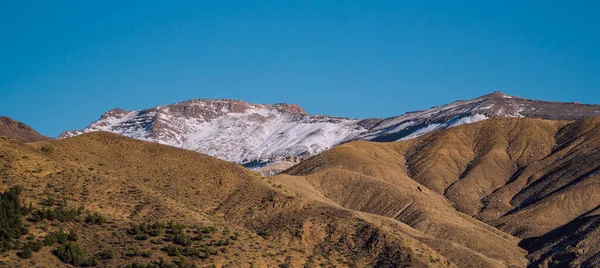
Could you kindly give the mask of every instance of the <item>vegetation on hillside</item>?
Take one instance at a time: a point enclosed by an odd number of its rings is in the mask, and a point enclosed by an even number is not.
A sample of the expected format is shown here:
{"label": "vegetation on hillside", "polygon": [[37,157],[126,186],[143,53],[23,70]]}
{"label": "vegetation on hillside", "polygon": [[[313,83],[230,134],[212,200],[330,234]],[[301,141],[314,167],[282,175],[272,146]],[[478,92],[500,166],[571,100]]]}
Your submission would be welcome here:
{"label": "vegetation on hillside", "polygon": [[[392,143],[350,142],[307,160],[278,176],[266,178],[238,166],[196,153],[104,133],[93,133],[68,139],[29,144],[0,139],[0,175],[5,197],[10,197],[8,186],[23,185],[19,198],[26,201],[13,206],[11,217],[20,216],[20,224],[3,224],[11,235],[2,237],[11,247],[0,256],[0,266],[61,266],[66,262],[83,266],[155,267],[194,266],[249,266],[294,267],[435,266],[439,267],[472,266],[483,267],[526,266],[528,252],[519,247],[520,238],[526,238],[530,261],[542,265],[556,263],[564,256],[575,256],[559,263],[567,265],[595,265],[597,233],[598,179],[600,119],[572,123],[539,120],[501,119],[459,127],[408,141]],[[547,233],[567,223],[565,230],[578,234],[577,241],[562,233]],[[556,254],[555,249],[562,247],[565,254]],[[7,205],[16,198],[6,198]]]}
{"label": "vegetation on hillside", "polygon": [[20,247],[19,246],[19,238],[24,235],[29,231],[24,227],[22,219],[30,210],[26,207],[22,206],[19,197],[23,190],[23,187],[19,186],[14,186],[2,193],[0,193],[0,251],[3,252]]}

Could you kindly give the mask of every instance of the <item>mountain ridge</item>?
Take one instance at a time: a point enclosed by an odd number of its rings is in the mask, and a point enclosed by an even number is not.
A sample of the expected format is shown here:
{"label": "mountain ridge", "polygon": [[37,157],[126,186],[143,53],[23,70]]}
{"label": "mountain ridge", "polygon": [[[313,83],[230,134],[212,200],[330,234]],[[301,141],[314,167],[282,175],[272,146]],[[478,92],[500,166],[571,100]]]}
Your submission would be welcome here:
{"label": "mountain ridge", "polygon": [[4,116],[0,116],[0,137],[8,137],[12,138],[17,139],[24,142],[34,142],[47,140],[51,138],[42,135],[29,126],[23,123],[17,121],[9,117]]}
{"label": "mountain ridge", "polygon": [[[277,262],[293,266],[313,267],[324,262],[342,267],[397,266],[408,264],[417,267],[594,267],[599,265],[599,254],[600,172],[600,116],[575,121],[528,118],[495,118],[426,134],[416,138],[397,142],[350,141],[312,157],[278,175],[267,178],[240,166],[197,152],[130,138],[110,132],[96,131],[70,138],[27,143],[10,138],[0,138],[0,174],[3,178],[2,187],[20,185],[24,187],[24,202],[43,206],[45,196],[68,200],[70,206],[91,213],[99,212],[107,218],[110,224],[92,227],[81,219],[67,224],[81,235],[79,243],[91,257],[107,247],[118,249],[113,260],[100,260],[104,266],[122,266],[133,261],[178,261],[154,243],[178,247],[184,253],[186,247],[163,240],[139,240],[131,234],[130,225],[158,219],[219,228],[215,236],[233,230],[241,234],[235,246],[208,259],[198,259],[185,252],[186,261],[204,264],[239,265],[250,259],[261,267],[272,267]],[[27,228],[39,239],[59,227],[46,225],[45,221],[27,221]],[[40,266],[61,266],[59,260],[51,255],[49,247],[34,256]],[[26,263],[13,250],[0,258],[0,264],[22,266]],[[140,249],[153,251],[150,257],[134,257]],[[216,241],[200,240],[195,246],[215,246]],[[320,261],[312,264],[315,255]]]}
{"label": "mountain ridge", "polygon": [[[345,207],[389,217],[394,217],[415,228],[438,229],[431,226],[444,225],[444,218],[437,216],[435,222],[423,224],[422,219],[411,210],[425,202],[427,196],[414,197],[407,193],[385,196],[386,192],[398,187],[412,188],[410,183],[418,183],[419,191],[427,195],[432,192],[445,198],[456,210],[495,227],[504,232],[523,239],[519,245],[528,251],[529,267],[597,267],[600,263],[600,248],[597,243],[600,233],[600,194],[599,150],[600,146],[600,116],[574,121],[521,118],[496,118],[424,135],[415,139],[391,143],[375,143],[367,141],[353,141],[336,147],[296,165],[274,177],[276,181],[287,185],[289,181],[302,179],[335,185],[337,191],[324,191],[326,195]],[[374,186],[353,188],[353,173],[371,177],[387,182],[390,186],[380,187],[373,193]]]}
{"label": "mountain ridge", "polygon": [[64,138],[99,130],[112,132],[131,137],[160,143],[205,153],[226,160],[250,166],[259,167],[265,163],[307,158],[342,143],[353,140],[367,140],[383,142],[414,138],[430,132],[499,117],[515,117],[538,118],[556,120],[575,120],[600,115],[600,105],[541,101],[531,100],[507,95],[497,91],[471,100],[462,100],[420,111],[409,112],[402,115],[383,119],[361,119],[309,114],[296,104],[254,104],[238,100],[222,99],[215,100],[205,99],[190,100],[164,106],[160,106],[136,111],[129,111],[117,108],[107,112],[83,130],[63,132],[58,138]]}

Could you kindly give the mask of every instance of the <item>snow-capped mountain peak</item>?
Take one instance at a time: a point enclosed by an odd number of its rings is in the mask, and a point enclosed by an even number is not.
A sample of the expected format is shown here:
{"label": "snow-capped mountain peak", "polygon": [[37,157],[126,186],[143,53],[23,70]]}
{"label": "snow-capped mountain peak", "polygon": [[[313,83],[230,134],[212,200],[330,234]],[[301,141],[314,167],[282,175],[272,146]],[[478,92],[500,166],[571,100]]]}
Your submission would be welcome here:
{"label": "snow-capped mountain peak", "polygon": [[346,141],[359,139],[378,141],[393,141],[413,138],[434,131],[497,117],[523,117],[570,120],[600,115],[600,106],[569,103],[536,101],[510,96],[497,91],[471,100],[462,100],[421,111],[407,113],[400,116],[383,119],[353,119],[322,115],[310,115],[296,104],[254,104],[230,99],[209,100],[205,99],[184,101],[179,103],[136,111],[114,109],[105,113],[96,121],[81,131],[66,131],[58,138],[66,138],[94,131],[108,131],[138,139],[156,142],[209,154],[226,160],[243,164],[270,162],[313,155]]}
{"label": "snow-capped mountain peak", "polygon": [[234,162],[247,163],[254,161],[277,161],[288,157],[315,154],[343,141],[352,139],[367,129],[358,123],[362,120],[307,114],[300,106],[293,104],[277,104],[271,105],[253,104],[235,100],[221,99],[223,100],[192,100],[165,106],[156,107],[138,111],[128,111],[121,109],[114,109],[102,115],[100,119],[81,131],[67,131],[59,137],[64,138],[94,131],[108,131],[143,140],[151,141],[201,152]]}

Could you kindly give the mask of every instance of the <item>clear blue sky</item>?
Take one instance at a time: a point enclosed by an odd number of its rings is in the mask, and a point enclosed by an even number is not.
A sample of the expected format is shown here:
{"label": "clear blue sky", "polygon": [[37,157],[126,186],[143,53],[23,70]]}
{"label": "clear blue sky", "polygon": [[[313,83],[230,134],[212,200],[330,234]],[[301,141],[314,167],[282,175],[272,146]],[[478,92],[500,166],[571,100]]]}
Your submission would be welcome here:
{"label": "clear blue sky", "polygon": [[458,99],[468,99],[497,90],[513,95],[537,99],[600,103],[600,1],[399,1],[332,1],[255,0],[231,1],[4,1],[0,5],[0,113],[28,124],[44,134],[54,137],[66,129],[81,129],[111,108],[139,109],[196,98],[230,98],[259,103],[291,102],[299,104],[309,112],[349,117],[387,117],[446,103]]}

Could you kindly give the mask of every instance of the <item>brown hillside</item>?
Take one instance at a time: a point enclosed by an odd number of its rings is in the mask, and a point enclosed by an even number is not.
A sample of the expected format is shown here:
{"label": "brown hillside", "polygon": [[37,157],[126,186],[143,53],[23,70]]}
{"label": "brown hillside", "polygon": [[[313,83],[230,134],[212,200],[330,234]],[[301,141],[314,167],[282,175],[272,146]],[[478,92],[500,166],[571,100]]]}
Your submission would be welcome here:
{"label": "brown hillside", "polygon": [[540,266],[545,267],[549,266],[554,267],[574,266],[589,267],[598,267],[600,264],[600,238],[600,210],[597,208],[554,230],[538,238],[529,239],[522,242],[523,246],[533,252],[531,258],[535,260],[531,265],[533,267]]}
{"label": "brown hillside", "polygon": [[[78,243],[85,252],[87,258],[91,258],[103,250],[113,249],[117,252],[115,258],[99,261],[98,266],[122,266],[136,262],[145,263],[162,259],[168,263],[194,263],[201,267],[217,266],[242,267],[275,267],[285,265],[292,267],[316,267],[321,265],[343,267],[375,266],[396,267],[407,265],[414,267],[454,267],[452,263],[429,246],[425,239],[416,239],[413,229],[398,222],[352,211],[321,200],[296,194],[243,167],[190,151],[126,138],[113,134],[97,132],[68,139],[46,141],[33,144],[25,144],[9,139],[0,139],[0,175],[3,179],[2,189],[15,185],[24,185],[23,199],[37,208],[45,208],[48,199],[66,200],[69,208],[81,208],[85,215],[98,212],[109,221],[101,226],[88,224],[82,219],[64,222],[54,220],[26,221],[29,232],[38,240],[60,228],[75,230],[79,235]],[[173,222],[187,225],[184,233],[190,240],[188,248],[171,242],[166,234],[144,238],[131,234],[131,226],[146,222]],[[13,250],[0,256],[1,263],[10,266],[57,266],[66,265],[50,253],[57,245],[45,247],[30,259],[20,259]],[[164,249],[168,246],[183,252],[206,249],[209,257],[205,259],[191,255],[169,256]],[[223,246],[216,241],[232,241]],[[235,240],[231,240],[233,233],[238,233]],[[200,230],[210,230],[205,236]]]}
{"label": "brown hillside", "polygon": [[[598,229],[600,146],[600,117],[574,122],[516,119],[495,119],[454,128],[407,141],[389,143],[349,142],[307,160],[272,178],[267,178],[237,165],[194,152],[100,132],[59,140],[52,140],[26,144],[12,139],[0,138],[0,192],[15,184],[24,186],[22,198],[36,209],[80,209],[81,215],[66,221],[51,219],[33,220],[34,212],[26,216],[25,224],[34,241],[61,229],[72,229],[80,235],[77,243],[85,252],[86,260],[99,258],[104,250],[115,249],[115,258],[96,259],[96,266],[123,266],[134,263],[163,262],[184,266],[193,263],[201,267],[322,267],[454,267],[599,266]],[[10,250],[0,255],[0,265],[53,267],[66,265],[50,252],[59,245],[45,246],[30,259],[20,259],[17,254],[23,249]],[[141,225],[156,222],[167,223],[164,233],[153,234]],[[86,215],[98,213],[108,220],[102,225],[90,223]]]}
{"label": "brown hillside", "polygon": [[[453,241],[489,257],[506,260],[511,254],[490,255],[499,252],[497,246],[507,251],[511,246],[475,232],[466,232],[460,227],[477,226],[477,222],[472,223],[462,214],[447,208],[452,207],[461,212],[479,219],[520,238],[530,238],[543,235],[572,221],[600,206],[600,179],[597,171],[600,167],[600,118],[591,118],[575,122],[551,121],[532,119],[495,119],[454,128],[408,141],[389,143],[352,142],[342,145],[291,168],[286,173],[308,181],[314,186],[314,192],[320,193],[341,206],[394,218],[428,234],[438,237],[444,235]],[[573,259],[571,263],[583,263],[596,260],[584,254]],[[598,249],[586,244],[580,244],[583,250],[593,255],[598,253]],[[583,232],[586,241],[593,238],[591,232]],[[533,253],[529,255],[534,262],[542,255]],[[465,233],[473,240],[464,239]],[[452,255],[446,255],[452,261]]]}
{"label": "brown hillside", "polygon": [[0,116],[0,137],[7,137],[16,139],[25,142],[34,142],[39,141],[48,140],[49,138],[38,133],[27,125],[20,122],[14,120],[8,117]]}
{"label": "brown hillside", "polygon": [[303,194],[313,194],[346,208],[383,216],[403,223],[417,230],[418,238],[430,245],[452,261],[462,267],[488,267],[525,266],[526,262],[524,257],[526,252],[518,247],[518,239],[497,230],[459,212],[442,196],[416,182],[407,176],[403,158],[396,153],[407,150],[410,143],[393,143],[387,144],[363,142],[357,142],[339,146],[289,170],[289,174],[307,174],[302,177],[294,177],[286,175],[275,176],[274,180],[292,188],[294,183],[306,188],[306,183],[294,182],[299,180],[306,181],[311,185],[311,189],[301,189]]}

